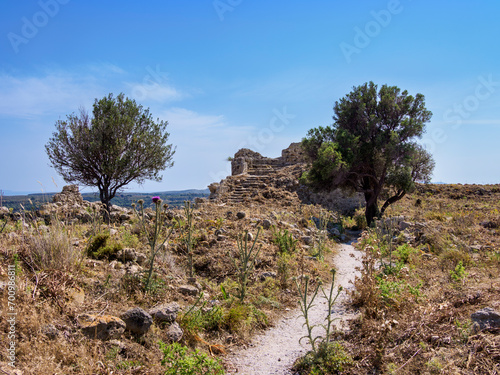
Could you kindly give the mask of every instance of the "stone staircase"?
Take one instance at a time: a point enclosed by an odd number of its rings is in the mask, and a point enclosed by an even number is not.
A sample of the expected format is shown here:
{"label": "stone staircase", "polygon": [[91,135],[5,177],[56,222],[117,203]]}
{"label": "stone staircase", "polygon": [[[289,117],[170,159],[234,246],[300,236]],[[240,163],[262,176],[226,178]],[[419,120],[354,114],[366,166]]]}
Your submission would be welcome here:
{"label": "stone staircase", "polygon": [[246,197],[250,197],[257,190],[265,188],[273,180],[273,176],[279,167],[268,165],[259,165],[248,169],[247,173],[243,175],[238,175],[234,182],[233,188],[228,195],[227,202],[235,204],[243,202]]}

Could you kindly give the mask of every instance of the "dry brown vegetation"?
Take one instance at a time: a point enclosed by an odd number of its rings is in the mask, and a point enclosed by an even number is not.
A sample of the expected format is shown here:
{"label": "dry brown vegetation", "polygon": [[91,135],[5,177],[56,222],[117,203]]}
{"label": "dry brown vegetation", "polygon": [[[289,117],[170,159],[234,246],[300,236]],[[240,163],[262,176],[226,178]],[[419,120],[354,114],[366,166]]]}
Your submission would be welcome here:
{"label": "dry brown vegetation", "polygon": [[[147,241],[134,219],[131,223],[99,226],[54,218],[48,226],[33,220],[8,221],[0,235],[0,280],[6,280],[9,265],[16,265],[16,302],[17,368],[29,374],[164,374],[166,369],[160,363],[163,357],[158,341],[169,342],[163,325],[153,325],[147,334],[140,336],[125,332],[120,340],[102,341],[83,337],[76,318],[83,313],[118,315],[137,305],[146,310],[161,303],[176,301],[182,307],[177,319],[184,331],[182,344],[223,359],[225,350],[248,343],[253,333],[269,326],[288,307],[297,307],[297,295],[290,281],[291,277],[304,274],[328,278],[328,265],[312,257],[322,236],[311,219],[322,215],[320,208],[301,204],[287,199],[285,206],[270,197],[258,197],[239,206],[206,203],[195,210],[193,261],[197,284],[204,297],[183,295],[178,287],[187,283],[189,265],[180,231],[175,231],[166,249],[157,257],[151,291],[144,292],[142,274],[119,261],[90,259],[86,250],[96,232],[111,233],[108,245],[135,249],[148,254]],[[498,374],[500,370],[500,337],[497,331],[477,331],[472,327],[470,314],[486,306],[500,311],[500,212],[500,185],[420,185],[416,191],[388,209],[383,227],[366,230],[357,244],[366,252],[362,275],[357,281],[352,303],[360,315],[343,331],[337,331],[333,336],[342,347],[342,357],[330,355],[331,360],[345,360],[344,374]],[[257,243],[262,249],[250,279],[246,303],[240,304],[237,297],[237,273],[230,259],[238,254],[237,237],[247,230],[255,236],[264,219],[273,225],[260,233]],[[286,231],[297,239],[297,249],[284,258],[273,240],[274,233]],[[1,284],[1,329],[2,343],[10,330],[4,313],[8,309],[6,284]],[[362,214],[350,218],[333,218],[347,227],[363,226]],[[301,240],[303,236],[313,237],[314,244],[310,247]],[[7,362],[7,350],[1,350],[0,361]],[[277,277],[260,277],[266,272],[275,272]],[[175,209],[171,214],[177,218],[184,212]],[[247,214],[241,220],[236,215],[240,210]],[[335,240],[330,240],[326,246],[333,249]]]}
{"label": "dry brown vegetation", "polygon": [[[296,307],[297,296],[291,284],[291,277],[306,274],[314,276],[328,276],[328,264],[313,258],[314,246],[308,247],[299,239],[306,234],[314,238],[320,233],[310,218],[321,215],[318,207],[295,205],[283,207],[276,201],[268,200],[264,206],[256,202],[241,206],[220,205],[205,203],[195,210],[193,260],[195,284],[203,294],[201,298],[182,294],[178,287],[188,283],[189,266],[181,231],[175,230],[165,249],[157,256],[150,291],[144,291],[144,275],[136,265],[110,259],[91,259],[87,250],[98,233],[109,236],[107,243],[110,249],[133,248],[148,255],[149,250],[144,233],[139,230],[137,219],[121,224],[80,223],[63,216],[52,217],[50,226],[27,215],[16,221],[9,220],[0,236],[0,280],[7,280],[9,265],[15,265],[17,271],[15,303],[16,319],[16,368],[28,374],[164,374],[166,369],[160,363],[163,357],[158,341],[169,342],[164,326],[155,324],[143,337],[126,332],[119,340],[102,341],[85,337],[79,327],[77,317],[84,313],[120,316],[124,311],[137,306],[147,310],[161,303],[177,301],[181,307],[177,320],[185,332],[181,343],[217,357],[232,347],[247,343],[254,332],[266,328],[288,307]],[[242,305],[237,298],[236,270],[230,258],[237,255],[237,238],[247,230],[255,237],[264,220],[269,220],[271,227],[261,231],[256,245],[262,247],[248,285],[248,295]],[[286,231],[299,240],[295,249],[283,258],[273,239],[275,233]],[[10,327],[3,314],[8,310],[7,286],[2,283],[1,300],[2,319],[0,323],[2,342],[6,342]],[[171,217],[183,220],[183,210],[170,210]],[[8,363],[7,350],[1,350],[0,362]],[[246,213],[245,218],[237,218],[239,210]],[[264,277],[266,272],[274,272],[276,277]],[[328,247],[333,249],[335,241],[329,241]]]}
{"label": "dry brown vegetation", "polygon": [[360,309],[360,318],[351,322],[350,329],[337,337],[349,351],[355,363],[346,373],[361,374],[500,374],[500,338],[498,330],[479,331],[471,324],[471,314],[486,306],[500,310],[500,227],[500,185],[421,185],[416,192],[391,207],[387,215],[404,221],[403,227],[410,225],[405,231],[391,230],[391,221],[387,220],[385,234],[376,230],[366,231],[357,245],[366,251],[362,275],[356,284],[357,289],[353,296],[353,304]]}

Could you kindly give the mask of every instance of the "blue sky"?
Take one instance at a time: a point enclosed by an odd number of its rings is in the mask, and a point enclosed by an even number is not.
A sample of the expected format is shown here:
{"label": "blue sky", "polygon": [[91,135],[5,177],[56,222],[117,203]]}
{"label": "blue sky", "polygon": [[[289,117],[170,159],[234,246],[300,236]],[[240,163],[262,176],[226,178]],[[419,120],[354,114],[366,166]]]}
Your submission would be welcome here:
{"label": "blue sky", "polygon": [[156,191],[202,188],[229,175],[230,166],[226,159],[242,147],[251,148],[273,158],[292,142],[301,140],[311,127],[332,124],[333,104],[356,86],[368,81],[398,86],[411,94],[422,93],[433,116],[422,141],[436,160],[433,181],[456,183],[499,183],[500,175],[500,46],[498,42],[500,3],[492,0],[476,2],[466,1],[445,2],[400,0],[380,1],[271,1],[257,0],[127,1],[27,0],[3,2],[0,20],[0,189],[7,191],[59,191],[65,183],[49,165],[44,146],[55,129],[54,123],[82,107],[91,110],[94,99],[121,92],[151,110],[153,115],[169,122],[170,142],[177,146],[174,168],[164,170],[162,183],[148,182],[141,186],[130,184],[128,191]]}

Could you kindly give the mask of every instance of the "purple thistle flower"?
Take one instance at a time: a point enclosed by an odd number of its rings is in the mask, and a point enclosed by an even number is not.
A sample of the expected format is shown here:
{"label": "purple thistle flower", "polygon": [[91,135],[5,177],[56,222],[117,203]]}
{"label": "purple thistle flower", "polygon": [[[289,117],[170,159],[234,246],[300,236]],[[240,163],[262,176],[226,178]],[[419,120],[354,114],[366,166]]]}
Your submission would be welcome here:
{"label": "purple thistle flower", "polygon": [[152,197],[152,202],[156,204],[159,203],[161,203],[161,198],[159,196],[156,196]]}

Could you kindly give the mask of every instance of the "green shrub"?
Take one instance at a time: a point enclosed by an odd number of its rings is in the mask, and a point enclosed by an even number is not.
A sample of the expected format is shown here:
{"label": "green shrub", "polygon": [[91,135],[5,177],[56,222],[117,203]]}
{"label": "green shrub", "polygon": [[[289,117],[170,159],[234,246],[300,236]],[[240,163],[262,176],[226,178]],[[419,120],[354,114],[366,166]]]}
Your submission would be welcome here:
{"label": "green shrub", "polygon": [[87,255],[91,258],[100,260],[105,259],[111,260],[116,258],[118,252],[123,248],[121,244],[108,244],[109,238],[109,234],[98,234],[92,238],[87,249]]}
{"label": "green shrub", "polygon": [[294,365],[294,369],[298,371],[302,374],[308,374],[313,375],[318,374],[340,374],[349,366],[354,362],[341,344],[337,342],[329,342],[323,341],[318,345],[318,349],[316,353],[312,351],[307,353],[304,357],[300,358]]}
{"label": "green shrub", "polygon": [[196,350],[193,352],[189,352],[188,348],[176,343],[168,345],[160,341],[160,348],[164,356],[161,362],[161,364],[167,368],[165,374],[166,375],[223,375],[225,372],[223,367],[219,360],[210,358],[206,354]]}
{"label": "green shrub", "polygon": [[294,239],[292,234],[286,229],[278,232],[274,232],[273,237],[273,243],[278,246],[279,254],[290,254],[295,252],[298,240]]}

